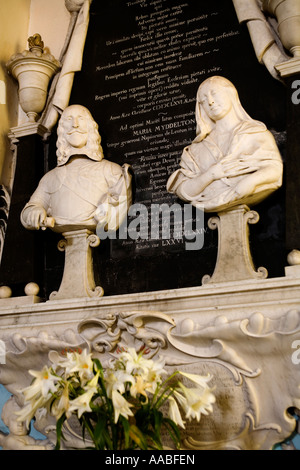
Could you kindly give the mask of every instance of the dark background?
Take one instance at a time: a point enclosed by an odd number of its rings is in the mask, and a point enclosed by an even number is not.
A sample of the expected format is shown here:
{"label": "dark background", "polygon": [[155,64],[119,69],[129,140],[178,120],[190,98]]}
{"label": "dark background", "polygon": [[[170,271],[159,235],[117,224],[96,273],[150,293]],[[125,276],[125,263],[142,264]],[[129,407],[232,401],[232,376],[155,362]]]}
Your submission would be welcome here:
{"label": "dark background", "polygon": [[[220,35],[224,31],[239,30],[240,34],[223,42],[219,52],[202,58],[186,61],[187,73],[205,68],[210,69],[217,63],[222,69],[219,73],[233,82],[239,93],[242,104],[252,118],[263,121],[274,134],[285,162],[286,144],[286,87],[272,77],[264,66],[258,63],[246,26],[240,26],[231,0],[215,0],[209,1],[187,0],[189,17],[198,16],[206,12],[219,11],[218,21],[209,20],[210,34]],[[204,246],[200,251],[186,251],[183,244],[175,249],[166,247],[148,248],[141,254],[135,250],[134,242],[128,251],[117,241],[103,240],[98,248],[93,249],[96,281],[104,288],[105,295],[112,295],[196,286],[200,286],[203,275],[213,273],[216,260],[218,233],[207,228],[207,220],[212,214],[205,214],[205,224],[206,232]],[[106,2],[92,1],[89,29],[84,54],[82,71],[76,74],[70,104],[82,104],[90,110],[99,126],[105,158],[120,164],[129,163],[133,168],[133,179],[135,195],[139,195],[139,185],[146,184],[134,169],[136,161],[134,154],[135,146],[125,149],[134,153],[128,160],[119,149],[115,152],[109,145],[119,132],[119,127],[109,121],[109,116],[114,112],[121,112],[133,106],[127,99],[123,105],[112,100],[100,102],[95,100],[95,95],[109,93],[111,84],[107,84],[101,73],[96,71],[96,66],[111,60],[106,55],[111,49],[105,47],[106,40],[132,34],[136,24],[131,15],[139,14],[138,7],[126,9],[124,0],[110,0]],[[250,241],[254,265],[266,267],[271,277],[283,276],[286,263],[285,224],[285,182],[283,187],[265,201],[254,208],[260,214],[260,222],[250,227]],[[47,299],[52,291],[58,289],[61,280],[64,260],[64,254],[57,251],[56,244],[60,237],[48,230],[38,234],[37,246],[42,247],[43,269],[35,271],[27,281],[36,281],[42,288],[42,293]],[[56,167],[56,129],[45,146],[45,169]],[[12,274],[5,284],[16,286],[16,292],[27,275],[19,264],[18,276]],[[187,98],[195,98],[198,87],[202,80],[216,73],[207,73],[197,82],[183,89]],[[168,115],[176,117],[180,112],[194,111],[195,100],[179,108],[168,108]],[[121,88],[130,88],[138,84],[125,76],[118,84]],[[26,265],[33,255],[23,248],[23,256]],[[192,141],[195,136],[195,130],[187,130],[186,139]],[[167,4],[176,5],[184,2],[169,0]],[[168,195],[168,202],[182,202]],[[128,122],[136,123],[140,117],[131,117]],[[161,200],[165,200],[166,192],[162,189]],[[178,148],[178,165],[182,149]],[[137,197],[133,202],[142,200]],[[19,230],[24,234],[22,225]],[[153,119],[158,115],[153,113]]]}

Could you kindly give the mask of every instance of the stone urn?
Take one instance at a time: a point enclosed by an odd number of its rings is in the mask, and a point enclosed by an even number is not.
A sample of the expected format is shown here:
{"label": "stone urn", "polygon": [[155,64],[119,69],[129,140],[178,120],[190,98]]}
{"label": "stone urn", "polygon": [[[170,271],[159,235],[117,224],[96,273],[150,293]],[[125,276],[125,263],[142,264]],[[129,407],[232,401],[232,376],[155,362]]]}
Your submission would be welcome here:
{"label": "stone urn", "polygon": [[263,0],[263,10],[276,17],[278,24],[278,30],[282,44],[295,58],[300,57],[300,4],[299,0]]}
{"label": "stone urn", "polygon": [[18,93],[21,107],[28,117],[30,122],[36,122],[40,114],[44,110],[46,103],[49,83],[52,77],[60,70],[61,66],[60,62],[54,58],[55,57],[44,50],[44,44],[39,34],[36,34],[28,39],[29,49],[12,56],[6,65],[9,73],[18,81],[19,87]]}

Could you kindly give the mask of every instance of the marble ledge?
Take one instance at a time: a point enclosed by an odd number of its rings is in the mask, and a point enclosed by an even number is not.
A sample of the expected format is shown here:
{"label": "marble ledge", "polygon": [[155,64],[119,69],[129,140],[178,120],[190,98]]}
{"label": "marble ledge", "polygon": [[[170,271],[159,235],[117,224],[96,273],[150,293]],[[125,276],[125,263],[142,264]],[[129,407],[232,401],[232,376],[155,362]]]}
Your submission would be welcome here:
{"label": "marble ledge", "polygon": [[298,74],[300,71],[300,61],[299,57],[296,57],[275,66],[275,68],[278,72],[282,78],[284,78],[292,76]]}
{"label": "marble ledge", "polygon": [[179,320],[187,315],[200,315],[203,322],[207,322],[219,315],[224,315],[232,320],[242,317],[246,318],[250,315],[257,312],[263,313],[270,317],[279,317],[292,309],[300,310],[300,277],[285,277],[234,282],[227,282],[196,287],[102,297],[98,299],[88,298],[69,299],[11,306],[0,305],[0,327],[1,337],[8,330],[53,327],[57,330],[66,327],[70,327],[85,319],[92,318],[103,318],[110,314],[115,314],[119,312],[137,312],[146,311],[161,312]]}

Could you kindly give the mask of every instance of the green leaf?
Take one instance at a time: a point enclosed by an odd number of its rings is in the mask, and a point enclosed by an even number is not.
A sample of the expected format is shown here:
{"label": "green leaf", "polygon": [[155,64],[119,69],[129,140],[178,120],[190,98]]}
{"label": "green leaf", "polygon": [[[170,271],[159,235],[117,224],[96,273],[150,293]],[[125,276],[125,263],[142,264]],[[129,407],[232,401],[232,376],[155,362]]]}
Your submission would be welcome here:
{"label": "green leaf", "polygon": [[132,440],[137,444],[139,448],[143,450],[147,450],[148,449],[148,445],[146,436],[142,433],[138,427],[132,424],[133,425],[130,425],[129,435]]}
{"label": "green leaf", "polygon": [[153,410],[154,422],[155,430],[156,428],[159,432],[161,427],[163,419],[163,413],[158,410],[154,408]]}
{"label": "green leaf", "polygon": [[98,420],[94,430],[94,442],[96,449],[101,450],[105,450],[108,445],[110,447],[112,443],[109,435],[107,431],[107,420],[105,416],[106,415],[98,416]]}
{"label": "green leaf", "polygon": [[163,417],[163,415],[158,409],[154,408],[150,410],[149,417],[149,423],[153,429],[154,433],[156,437],[156,440],[160,440],[160,435]]}
{"label": "green leaf", "polygon": [[97,368],[97,370],[101,370],[99,371],[103,372],[103,367],[100,361],[98,360],[100,359],[94,358],[93,357],[93,361]]}
{"label": "green leaf", "polygon": [[163,450],[163,447],[159,436],[154,432],[150,430],[148,430],[147,435],[149,442],[148,447],[152,449],[161,450]]}
{"label": "green leaf", "polygon": [[169,418],[164,417],[163,419],[163,423],[166,428],[176,447],[177,448],[179,448],[181,440],[181,438],[180,431],[178,426],[174,421]]}
{"label": "green leaf", "polygon": [[120,414],[119,420],[123,428],[124,434],[124,445],[125,449],[131,448],[130,447],[130,424],[128,420],[121,415]]}
{"label": "green leaf", "polygon": [[64,437],[62,433],[62,427],[66,419],[66,417],[65,412],[59,419],[57,422],[56,427],[56,431],[57,439],[56,443],[55,450],[60,450],[61,440],[62,437],[64,440]]}
{"label": "green leaf", "polygon": [[90,418],[90,413],[84,413],[81,418],[80,421],[80,422],[82,426],[82,430],[83,440],[85,440],[84,435],[85,430],[86,428],[90,436],[94,443],[94,428]]}

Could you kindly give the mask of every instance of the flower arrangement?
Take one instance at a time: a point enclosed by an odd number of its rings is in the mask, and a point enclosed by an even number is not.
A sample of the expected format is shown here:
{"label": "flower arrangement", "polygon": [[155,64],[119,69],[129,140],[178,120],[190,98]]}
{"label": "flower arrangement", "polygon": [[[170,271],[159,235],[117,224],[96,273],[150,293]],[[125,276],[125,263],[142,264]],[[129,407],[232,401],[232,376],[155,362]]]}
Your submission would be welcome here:
{"label": "flower arrangement", "polygon": [[[181,415],[182,411],[186,419],[199,421],[202,414],[207,414],[213,410],[212,405],[215,401],[215,397],[207,383],[211,380],[211,375],[203,376],[177,371],[165,379],[166,372],[162,361],[155,361],[145,357],[145,347],[137,352],[132,347],[125,350],[120,350],[112,360],[109,367],[104,370],[100,361],[85,350],[69,352],[63,357],[57,353],[50,353],[52,363],[51,367],[46,366],[40,371],[28,371],[35,378],[30,386],[24,389],[25,405],[18,415],[18,420],[26,422],[27,428],[39,409],[42,409],[56,418],[56,449],[60,449],[63,436],[63,425],[72,415],[76,415],[82,428],[83,438],[88,434],[93,444],[93,449],[100,450],[151,449],[162,449],[161,431],[164,426],[178,449],[180,444],[180,428],[185,428],[185,422]],[[179,375],[194,384],[190,389],[178,379]],[[166,404],[163,409],[169,409],[166,417],[161,409]]]}

